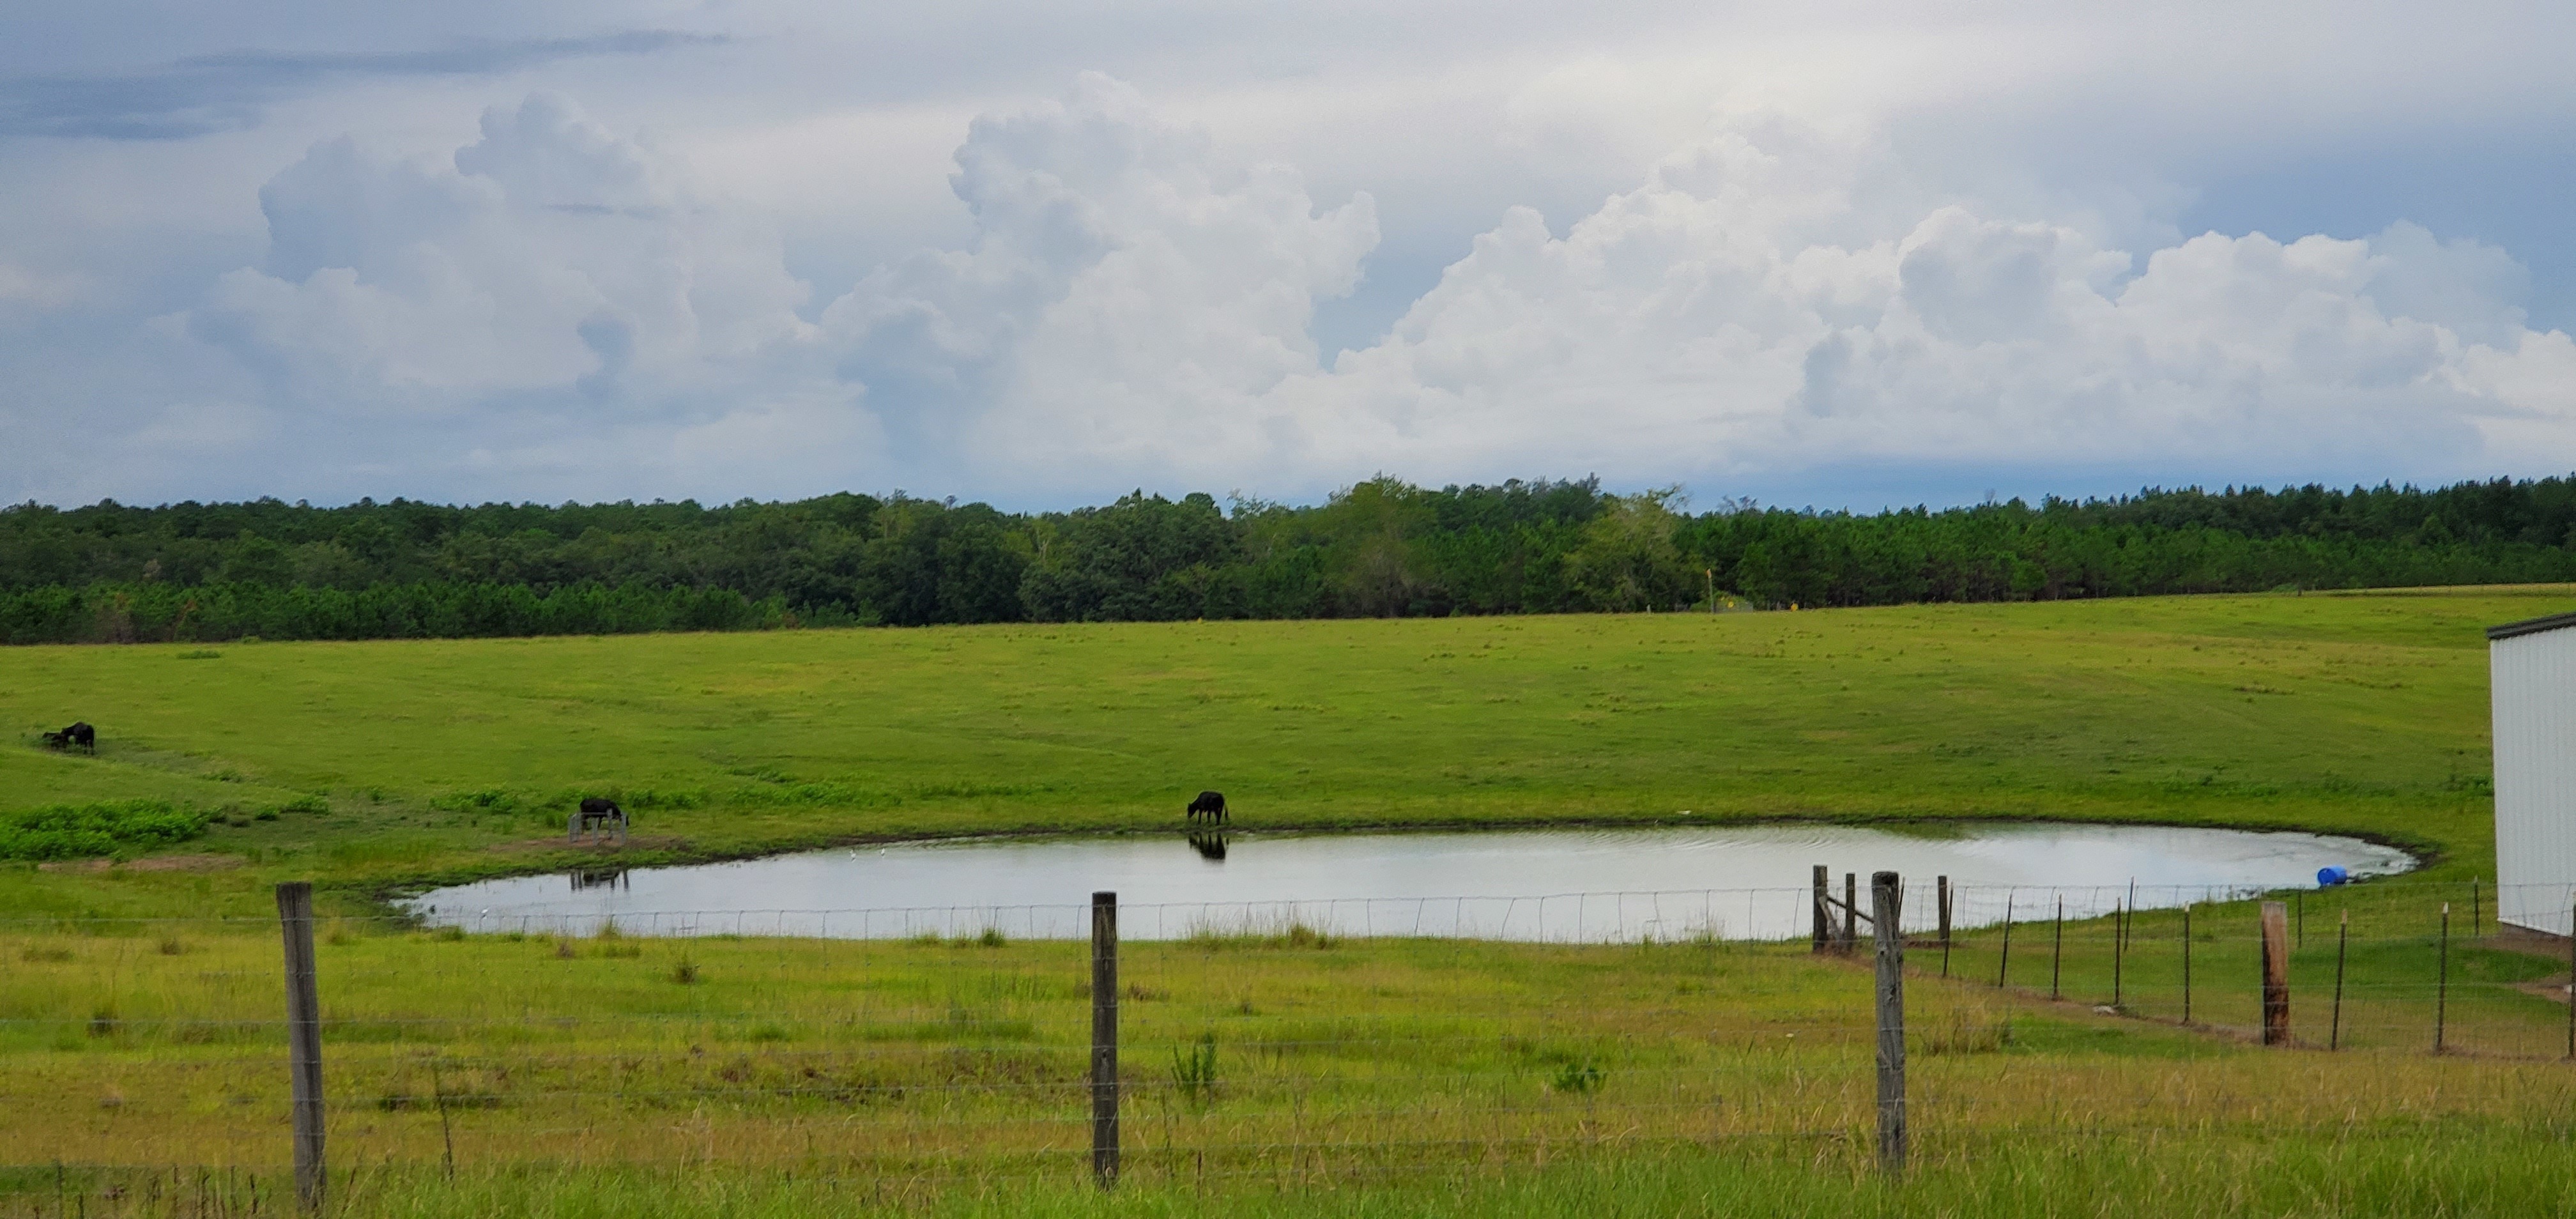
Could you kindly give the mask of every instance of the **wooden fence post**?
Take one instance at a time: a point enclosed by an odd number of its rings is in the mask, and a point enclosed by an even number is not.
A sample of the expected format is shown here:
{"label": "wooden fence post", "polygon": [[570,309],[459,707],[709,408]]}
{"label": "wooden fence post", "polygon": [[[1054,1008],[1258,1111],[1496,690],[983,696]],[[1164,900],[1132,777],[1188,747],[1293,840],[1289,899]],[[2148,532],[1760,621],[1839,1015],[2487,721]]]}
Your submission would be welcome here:
{"label": "wooden fence post", "polygon": [[1907,1157],[1907,1131],[1903,986],[1903,943],[1899,925],[1899,875],[1893,871],[1875,872],[1872,885],[1876,975],[1875,998],[1877,1035],[1876,1070],[1879,1119],[1879,1157],[1882,1168],[1890,1172],[1903,1171]]}
{"label": "wooden fence post", "polygon": [[2063,923],[2063,898],[2061,893],[2056,899],[2053,933],[2051,982],[2050,999],[2055,1002],[2061,998]]}
{"label": "wooden fence post", "polygon": [[2006,985],[2008,978],[2009,950],[2013,925],[2013,906],[2015,894],[2009,887],[2007,893],[2007,906],[2004,918],[1996,988],[2002,988]]}
{"label": "wooden fence post", "polygon": [[2285,902],[2262,902],[2260,910],[2262,998],[2262,1043],[2268,1046],[2289,1044],[2291,1039],[2289,980],[2289,940],[2287,908]]}
{"label": "wooden fence post", "polygon": [[2191,1023],[2192,978],[2191,973],[2191,905],[2187,902],[2182,911],[2182,1023],[2187,1026]]}
{"label": "wooden fence post", "polygon": [[2436,1054],[2444,1051],[2446,1042],[2447,976],[2447,962],[2451,915],[2450,903],[2442,904],[2438,958],[2436,1025],[2434,1047]]}
{"label": "wooden fence post", "polygon": [[2571,908],[2570,949],[2570,962],[2571,976],[2569,996],[2569,1013],[2567,1038],[2569,1059],[2576,1060],[2576,908]]}
{"label": "wooden fence post", "polygon": [[1856,874],[1847,871],[1844,880],[1843,905],[1843,922],[1840,940],[1840,949],[1846,954],[1856,951],[1857,935],[1857,901]]}
{"label": "wooden fence post", "polygon": [[2336,979],[2329,1050],[2339,1049],[2340,1011],[2343,996],[2349,925],[2349,909],[2341,912],[2339,923]]}
{"label": "wooden fence post", "polygon": [[1819,954],[1825,953],[1830,936],[1828,884],[1828,865],[1813,865],[1812,878],[1812,953]]}
{"label": "wooden fence post", "polygon": [[2116,1010],[2123,1008],[2124,992],[2124,958],[2127,935],[2128,913],[2115,898],[2114,925],[2114,1001],[2112,1006]]}
{"label": "wooden fence post", "polygon": [[1113,892],[1094,892],[1092,906],[1092,988],[1093,1008],[1091,1068],[1093,1148],[1092,1161],[1096,1184],[1104,1190],[1115,1186],[1120,1170],[1118,1043],[1117,895]]}
{"label": "wooden fence post", "polygon": [[1941,956],[1941,977],[1947,979],[1951,974],[1951,957],[1953,942],[1953,894],[1946,875],[1939,878],[1938,892]]}
{"label": "wooden fence post", "polygon": [[283,943],[290,1057],[292,1156],[299,1208],[317,1212],[324,1204],[327,1179],[321,1058],[321,1033],[312,920],[311,883],[289,882],[275,886]]}

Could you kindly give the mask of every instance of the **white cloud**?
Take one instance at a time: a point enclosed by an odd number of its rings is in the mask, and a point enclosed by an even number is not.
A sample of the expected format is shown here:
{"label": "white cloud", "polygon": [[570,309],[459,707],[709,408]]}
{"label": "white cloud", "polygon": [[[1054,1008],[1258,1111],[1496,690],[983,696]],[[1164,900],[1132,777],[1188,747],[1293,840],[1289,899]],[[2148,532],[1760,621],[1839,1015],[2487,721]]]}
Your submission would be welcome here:
{"label": "white cloud", "polygon": [[[2364,241],[2208,234],[2137,258],[2045,216],[1988,216],[1908,177],[1879,140],[1761,116],[1730,121],[1658,163],[1646,181],[1555,236],[1535,212],[1513,210],[1373,347],[1321,368],[1299,330],[1311,300],[1343,289],[1366,240],[1357,204],[1316,218],[1291,178],[1257,172],[1232,194],[1207,186],[1223,170],[1123,92],[1093,81],[1069,104],[979,126],[961,156],[960,193],[977,207],[977,244],[890,269],[835,306],[827,325],[866,315],[862,338],[901,337],[852,367],[884,410],[935,410],[984,478],[1092,491],[1114,481],[1225,483],[1251,468],[1309,488],[1388,469],[1423,477],[1494,478],[1507,471],[1588,469],[1631,480],[1730,478],[1843,463],[2140,465],[2233,460],[2264,469],[2338,468],[2403,452],[2415,470],[2513,459],[2484,443],[2481,420],[2532,409],[2519,352],[2535,344],[2511,298],[2518,269],[2498,251],[2401,226]],[[899,362],[930,351],[935,367]]]}
{"label": "white cloud", "polygon": [[383,155],[346,136],[320,142],[259,191],[270,240],[262,264],[225,272],[171,328],[233,356],[263,400],[317,425],[280,442],[322,448],[293,458],[336,486],[463,487],[482,494],[619,496],[714,484],[816,491],[880,475],[884,447],[853,386],[834,376],[814,325],[798,315],[811,290],[786,270],[780,240],[764,216],[703,188],[685,166],[590,122],[568,100],[540,93],[484,114],[477,139],[446,157]]}
{"label": "white cloud", "polygon": [[[949,182],[966,236],[885,261],[817,309],[765,207],[734,198],[653,141],[616,134],[549,93],[486,111],[476,138],[448,156],[389,155],[351,136],[320,141],[260,189],[267,256],[219,275],[153,341],[230,363],[218,389],[163,400],[237,404],[161,411],[132,444],[226,449],[255,433],[286,449],[270,475],[361,493],[723,497],[901,485],[1035,504],[1098,497],[1136,485],[1304,494],[1382,470],[1433,481],[1597,472],[1627,484],[1690,480],[1712,491],[1856,464],[1922,469],[2073,468],[2292,478],[2349,470],[2432,479],[2576,463],[2576,345],[2527,325],[2528,273],[2504,251],[2402,223],[2361,240],[2217,234],[2142,241],[2154,224],[2102,222],[2122,193],[1968,188],[1866,117],[1820,122],[1735,106],[1568,224],[1510,207],[1374,345],[1332,356],[1310,338],[1317,309],[1362,282],[1381,235],[1373,195],[1314,191],[1297,169],[1244,157],[1111,78],[1086,73],[1063,98],[989,112],[969,125]],[[1617,74],[1597,65],[1543,80],[1515,105],[1532,147],[1571,146]]]}
{"label": "white cloud", "polygon": [[470,408],[500,394],[565,392],[610,403],[625,416],[681,413],[769,380],[812,330],[796,313],[807,289],[785,272],[778,244],[758,218],[702,198],[635,144],[611,136],[558,98],[541,94],[484,116],[479,140],[441,161],[376,156],[346,137],[319,144],[260,191],[271,239],[265,264],[225,274],[190,320],[193,334],[234,351],[268,377],[273,392],[319,409],[440,411]]}
{"label": "white cloud", "polygon": [[1246,409],[1285,378],[1315,371],[1317,351],[1307,332],[1315,300],[1349,291],[1377,237],[1373,203],[1365,194],[1319,214],[1294,171],[1279,166],[1228,167],[1213,160],[1206,134],[1156,115],[1128,86],[1087,75],[1066,100],[976,122],[958,156],[953,186],[976,220],[975,242],[964,250],[924,252],[878,270],[825,312],[823,327],[848,348],[842,370],[868,386],[870,405],[954,467],[1010,470],[1067,486],[1081,479],[1170,477],[1174,450],[1248,467],[1270,456]]}

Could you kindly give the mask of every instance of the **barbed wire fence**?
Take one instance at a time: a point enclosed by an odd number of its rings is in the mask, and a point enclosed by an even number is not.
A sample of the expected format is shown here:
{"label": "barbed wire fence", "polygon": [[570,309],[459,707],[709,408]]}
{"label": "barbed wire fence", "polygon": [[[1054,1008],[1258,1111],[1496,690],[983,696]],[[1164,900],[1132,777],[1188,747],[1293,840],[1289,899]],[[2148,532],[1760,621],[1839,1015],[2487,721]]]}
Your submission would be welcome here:
{"label": "barbed wire fence", "polygon": [[[2395,1115],[2562,1111],[2576,1092],[2558,1061],[2576,1055],[2567,942],[2497,927],[2493,888],[2395,881],[2277,896],[2269,1022],[2261,893],[2220,887],[1940,886],[1891,884],[1886,948],[1874,905],[1816,884],[1747,890],[1179,905],[1077,903],[929,909],[428,913],[419,918],[313,916],[306,890],[282,889],[278,920],[49,918],[0,922],[12,967],[0,985],[0,1045],[8,1049],[6,1188],[39,1215],[67,1196],[157,1200],[174,1212],[362,1193],[404,1173],[632,1164],[753,1167],[897,1195],[959,1182],[1315,1183],[1467,1168],[1501,1171],[1624,1152],[1730,1151],[1849,1163],[1958,1160],[2046,1135],[2323,1129],[2365,1138]],[[2207,1071],[2180,1054],[2060,1054],[2036,1077],[2016,1050],[2085,1048],[2099,1034],[2264,1040],[2443,1064],[2402,1090],[2355,1079],[2327,1053],[2250,1056]],[[2576,908],[2564,891],[2505,894],[2517,909]]]}

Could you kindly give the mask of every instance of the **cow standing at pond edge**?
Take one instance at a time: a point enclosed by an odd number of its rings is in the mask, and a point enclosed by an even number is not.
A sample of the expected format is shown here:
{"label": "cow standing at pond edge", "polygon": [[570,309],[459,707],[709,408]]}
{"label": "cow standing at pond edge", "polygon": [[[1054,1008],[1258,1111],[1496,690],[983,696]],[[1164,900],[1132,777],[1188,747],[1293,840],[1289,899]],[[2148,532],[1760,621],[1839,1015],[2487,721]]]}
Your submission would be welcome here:
{"label": "cow standing at pond edge", "polygon": [[606,841],[613,826],[616,842],[622,845],[627,836],[629,821],[627,816],[613,800],[603,797],[585,797],[581,801],[577,812],[572,815],[568,827],[568,841],[578,843],[584,834],[596,829],[601,840]]}

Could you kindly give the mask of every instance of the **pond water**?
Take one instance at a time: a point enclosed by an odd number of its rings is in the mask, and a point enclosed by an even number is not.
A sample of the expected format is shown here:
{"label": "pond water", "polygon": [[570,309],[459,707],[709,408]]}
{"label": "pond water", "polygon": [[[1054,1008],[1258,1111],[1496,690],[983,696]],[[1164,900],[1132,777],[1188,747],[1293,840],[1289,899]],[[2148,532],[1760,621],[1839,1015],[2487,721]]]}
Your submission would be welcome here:
{"label": "pond water", "polygon": [[1686,938],[1781,939],[1809,933],[1811,866],[1827,865],[1838,896],[1844,873],[1856,873],[1864,910],[1873,870],[1901,872],[1907,929],[1934,925],[1936,876],[1950,878],[1956,927],[2052,915],[2061,900],[2069,917],[2314,886],[2319,868],[2339,865],[2358,877],[2393,874],[2415,866],[2404,852],[2355,839],[2311,834],[2142,826],[1987,821],[1884,828],[1795,823],[1700,828],[1305,834],[1150,835],[952,840],[818,851],[721,864],[517,877],[436,890],[406,903],[434,926],[590,935],[611,918],[622,932],[647,935],[770,934],[856,938],[975,935],[990,927],[1017,939],[1086,937],[1092,892],[1119,893],[1123,939],[1284,930],[1294,922],[1338,934],[1590,941]]}

